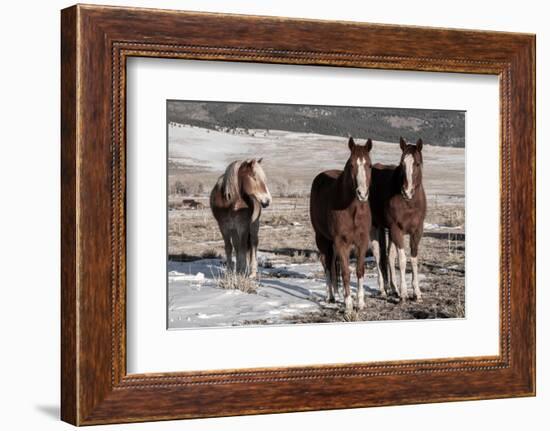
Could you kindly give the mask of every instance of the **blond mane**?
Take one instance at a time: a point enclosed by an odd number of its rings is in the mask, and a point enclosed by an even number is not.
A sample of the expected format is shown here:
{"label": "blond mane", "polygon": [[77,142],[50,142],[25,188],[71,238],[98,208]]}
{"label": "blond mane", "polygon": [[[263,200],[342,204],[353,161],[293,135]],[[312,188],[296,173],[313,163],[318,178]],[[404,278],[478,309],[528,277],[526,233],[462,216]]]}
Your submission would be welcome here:
{"label": "blond mane", "polygon": [[223,176],[220,177],[221,183],[221,190],[223,197],[226,201],[231,203],[236,201],[238,199],[240,191],[239,190],[239,186],[238,173],[243,161],[235,161],[228,165],[225,172]]}

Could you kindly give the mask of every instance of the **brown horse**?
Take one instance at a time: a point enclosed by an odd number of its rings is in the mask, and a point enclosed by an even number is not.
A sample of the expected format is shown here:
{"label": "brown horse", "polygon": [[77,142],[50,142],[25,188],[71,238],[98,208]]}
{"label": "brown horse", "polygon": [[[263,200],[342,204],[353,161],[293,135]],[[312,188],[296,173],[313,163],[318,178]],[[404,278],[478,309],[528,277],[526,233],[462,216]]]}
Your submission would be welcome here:
{"label": "brown horse", "polygon": [[[394,288],[401,299],[407,298],[407,286],[405,278],[406,258],[404,247],[405,235],[409,235],[410,240],[411,260],[413,276],[412,280],[414,292],[413,298],[421,302],[421,295],[418,279],[418,249],[423,233],[423,228],[427,205],[426,197],[422,182],[423,159],[422,154],[422,140],[418,139],[416,145],[407,144],[404,139],[400,137],[401,159],[399,166],[377,164],[372,168],[371,202],[373,230],[371,234],[372,238],[372,251],[377,263],[378,281],[381,295],[386,296],[384,277],[388,271],[384,271],[386,262],[389,266],[390,278],[390,285]],[[396,289],[395,263],[396,253],[399,257],[400,279],[400,290]],[[385,229],[389,230],[390,243],[389,248],[389,263],[386,258],[385,235]]]}
{"label": "brown horse", "polygon": [[363,284],[365,257],[369,244],[369,237],[371,226],[371,213],[368,200],[371,171],[370,151],[373,143],[369,138],[365,146],[356,145],[352,137],[348,144],[351,153],[343,171],[331,170],[323,172],[316,176],[312,184],[310,199],[310,217],[316,236],[316,240],[327,281],[327,302],[334,302],[334,294],[338,285],[338,267],[341,271],[344,290],[344,300],[346,313],[353,311],[353,302],[350,292],[350,281],[349,258],[352,247],[355,247],[357,259],[356,271],[357,277],[357,309],[364,309],[364,289]]}
{"label": "brown horse", "polygon": [[217,221],[224,240],[228,271],[233,271],[233,264],[232,255],[234,249],[236,256],[236,272],[255,277],[257,272],[257,251],[259,239],[259,220],[261,213],[261,209],[267,207],[271,202],[272,198],[266,183],[266,177],[261,165],[262,158],[258,160],[236,161],[228,166],[224,174],[219,178],[210,195],[210,205],[214,216]]}

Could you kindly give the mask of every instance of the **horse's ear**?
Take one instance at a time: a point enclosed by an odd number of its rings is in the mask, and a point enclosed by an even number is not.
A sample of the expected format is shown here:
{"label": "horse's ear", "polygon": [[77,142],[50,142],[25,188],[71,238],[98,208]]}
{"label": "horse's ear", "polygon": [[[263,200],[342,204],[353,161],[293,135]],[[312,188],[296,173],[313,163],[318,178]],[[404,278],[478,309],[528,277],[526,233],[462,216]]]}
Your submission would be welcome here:
{"label": "horse's ear", "polygon": [[418,151],[422,151],[423,143],[422,139],[420,138],[419,138],[416,143],[416,147]]}
{"label": "horse's ear", "polygon": [[400,147],[402,151],[404,151],[406,147],[406,142],[403,137],[400,137]]}
{"label": "horse's ear", "polygon": [[348,146],[351,152],[355,146],[355,143],[353,139],[354,138],[350,136],[348,143]]}
{"label": "horse's ear", "polygon": [[367,151],[369,151],[370,152],[373,146],[372,140],[369,137],[366,143],[366,147]]}

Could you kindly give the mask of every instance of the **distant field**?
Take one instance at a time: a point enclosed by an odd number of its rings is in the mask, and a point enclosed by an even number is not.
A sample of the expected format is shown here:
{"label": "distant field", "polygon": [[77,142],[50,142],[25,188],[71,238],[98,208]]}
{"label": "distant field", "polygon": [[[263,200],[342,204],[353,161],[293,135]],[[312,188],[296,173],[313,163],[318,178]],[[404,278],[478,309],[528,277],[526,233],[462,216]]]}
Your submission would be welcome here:
{"label": "distant field", "polygon": [[[312,179],[320,172],[327,169],[342,169],[349,155],[347,138],[321,135],[279,131],[251,130],[230,133],[181,125],[169,127],[169,183],[173,184],[178,180],[189,184],[192,192],[200,182],[208,192],[231,161],[249,158],[264,158],[263,166],[269,181],[271,192],[286,194],[293,193],[308,194]],[[426,141],[423,152],[425,166],[424,171],[425,188],[429,195],[443,195],[464,198],[464,148],[459,148],[432,146]],[[371,157],[374,163],[397,164],[400,158],[399,142],[389,143],[374,141]],[[368,137],[355,137],[358,144],[364,144]]]}
{"label": "distant field", "polygon": [[[251,130],[246,133],[228,133],[185,126],[169,129],[169,173],[168,250],[172,260],[169,294],[170,301],[169,314],[170,327],[222,326],[239,324],[306,323],[345,320],[340,308],[323,303],[324,279],[317,257],[313,231],[309,219],[309,187],[315,174],[327,169],[342,168],[349,154],[346,138],[278,131]],[[464,317],[464,149],[425,145],[424,150],[424,182],[428,197],[428,211],[420,256],[422,278],[421,289],[425,294],[423,304],[408,302],[397,304],[377,298],[372,259],[367,262],[369,267],[367,311],[355,315],[356,320],[395,320],[417,318],[443,318]],[[220,299],[213,274],[221,270],[224,257],[223,240],[208,205],[208,195],[214,183],[232,160],[263,156],[263,165],[273,197],[272,205],[262,212],[260,234],[260,270],[262,279],[259,292],[268,296],[277,295],[277,301],[260,301],[256,312],[252,306],[260,298],[247,293],[245,299],[230,297],[243,307],[240,313],[228,317],[223,311],[228,299]],[[372,154],[373,162],[397,163],[400,156],[399,145],[392,143],[375,142]],[[299,304],[287,301],[294,294],[308,290]],[[196,278],[198,271],[204,273],[206,263],[210,272],[202,282]],[[278,303],[282,304],[264,309],[266,303]],[[196,202],[193,209],[183,200]],[[184,188],[184,193],[176,193],[178,188]],[[192,298],[204,305],[198,307]],[[364,144],[363,137],[355,141]]]}

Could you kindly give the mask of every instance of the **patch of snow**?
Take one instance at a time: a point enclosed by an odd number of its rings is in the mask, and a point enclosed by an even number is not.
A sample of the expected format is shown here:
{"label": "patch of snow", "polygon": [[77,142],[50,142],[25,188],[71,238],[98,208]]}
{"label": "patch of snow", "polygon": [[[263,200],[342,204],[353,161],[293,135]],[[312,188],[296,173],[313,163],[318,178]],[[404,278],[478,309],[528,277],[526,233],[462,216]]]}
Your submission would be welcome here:
{"label": "patch of snow", "polygon": [[428,230],[429,229],[439,229],[440,227],[440,225],[439,224],[431,223],[424,223],[424,229]]}
{"label": "patch of snow", "polygon": [[193,275],[185,274],[178,273],[177,271],[170,271],[169,274],[169,280],[170,282],[179,281],[188,281],[203,282],[205,277],[203,273],[201,272],[197,272],[199,273]]}
{"label": "patch of snow", "polygon": [[[305,314],[319,311],[325,308],[337,309],[343,306],[342,288],[339,289],[338,304],[327,304],[325,300],[326,288],[321,266],[319,262],[296,264],[276,263],[273,268],[259,268],[259,286],[256,294],[246,293],[236,290],[226,290],[218,287],[217,280],[225,271],[222,259],[203,259],[191,262],[178,262],[170,261],[168,265],[169,329],[237,326],[252,322],[272,324],[290,324],[297,321]],[[373,272],[364,278],[366,295],[377,295],[377,282]],[[259,261],[272,260],[274,255],[270,253],[259,253]],[[353,294],[357,291],[353,275],[351,286]]]}

